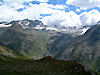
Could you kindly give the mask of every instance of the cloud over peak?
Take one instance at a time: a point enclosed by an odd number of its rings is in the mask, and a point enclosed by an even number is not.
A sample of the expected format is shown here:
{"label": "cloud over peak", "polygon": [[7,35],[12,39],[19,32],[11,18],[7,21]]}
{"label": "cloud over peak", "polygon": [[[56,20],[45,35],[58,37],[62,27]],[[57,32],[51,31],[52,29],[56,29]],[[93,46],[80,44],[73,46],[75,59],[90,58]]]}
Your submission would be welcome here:
{"label": "cloud over peak", "polygon": [[92,10],[88,12],[84,12],[79,15],[77,15],[74,11],[66,12],[61,11],[63,12],[59,12],[56,14],[52,14],[52,15],[47,17],[47,16],[42,19],[42,21],[46,24],[50,26],[51,25],[55,25],[68,27],[72,27],[76,26],[78,28],[83,27],[81,26],[91,25],[89,26],[94,25],[99,21],[100,21],[100,14],[98,10],[93,10],[95,9]]}
{"label": "cloud over peak", "polygon": [[[81,6],[79,8],[75,7],[76,11],[69,11],[71,10],[67,11],[66,10],[66,9],[70,9],[71,6],[59,4],[54,5],[52,4],[48,4],[48,0],[4,0],[5,2],[5,3],[4,3],[0,5],[0,21],[6,21],[17,20],[21,20],[27,18],[33,20],[40,19],[45,24],[51,26],[51,25],[55,25],[69,27],[74,27],[74,26],[78,27],[78,28],[83,26],[86,25],[93,25],[97,23],[97,21],[100,21],[100,12],[96,9],[92,9],[88,11],[87,12],[84,10],[89,10],[87,9],[89,5],[88,3],[89,2],[90,4],[96,1],[97,0],[67,0],[66,3],[69,4],[77,6]],[[39,4],[36,4],[29,1],[40,1]],[[28,5],[26,5],[22,3],[20,3],[21,1],[24,2],[28,2]],[[94,5],[90,5],[90,7],[94,7],[92,6]],[[83,10],[86,12],[84,12],[80,12]],[[98,2],[97,5],[93,4],[96,6],[98,6]],[[8,2],[10,3],[6,3],[6,2]],[[79,14],[76,13],[81,13]],[[19,10],[21,11],[18,11]],[[47,16],[44,16],[45,15]]]}

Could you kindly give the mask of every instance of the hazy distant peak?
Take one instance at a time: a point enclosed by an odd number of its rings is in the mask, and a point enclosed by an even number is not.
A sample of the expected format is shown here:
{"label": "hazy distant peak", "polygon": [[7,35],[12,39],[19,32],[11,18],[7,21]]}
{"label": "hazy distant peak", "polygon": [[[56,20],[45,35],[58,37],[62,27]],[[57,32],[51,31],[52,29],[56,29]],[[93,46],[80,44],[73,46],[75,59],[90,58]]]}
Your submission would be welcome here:
{"label": "hazy distant peak", "polygon": [[11,28],[12,27],[22,27],[19,23],[16,23],[12,24]]}

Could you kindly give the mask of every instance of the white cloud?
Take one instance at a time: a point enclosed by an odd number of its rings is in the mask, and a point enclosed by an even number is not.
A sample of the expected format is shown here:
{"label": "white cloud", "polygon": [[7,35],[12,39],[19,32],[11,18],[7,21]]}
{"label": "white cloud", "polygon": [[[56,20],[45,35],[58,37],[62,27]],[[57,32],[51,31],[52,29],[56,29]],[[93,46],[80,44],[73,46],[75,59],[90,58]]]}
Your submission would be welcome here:
{"label": "white cloud", "polygon": [[87,10],[87,8],[85,7],[80,7],[81,10]]}
{"label": "white cloud", "polygon": [[10,7],[13,7],[15,9],[24,8],[26,6],[21,4],[22,3],[19,3],[15,2],[17,3],[14,2],[8,5],[9,4],[6,4]]}
{"label": "white cloud", "polygon": [[66,4],[71,5],[75,5],[77,7],[82,7],[91,8],[96,7],[100,7],[100,0],[67,0],[66,3]]}
{"label": "white cloud", "polygon": [[84,12],[79,15],[78,15],[74,12],[73,11],[67,12],[58,12],[57,14],[53,14],[53,15],[47,17],[47,16],[42,19],[42,21],[46,24],[50,26],[55,25],[68,27],[72,27],[76,26],[77,28],[88,25],[95,25],[99,20],[100,22],[100,14],[98,10],[92,10],[88,12]]}
{"label": "white cloud", "polygon": [[[64,9],[66,7],[62,5],[52,5],[52,4],[47,4],[47,3],[40,3],[38,6],[37,4],[32,4],[30,3],[29,5],[30,5],[30,7],[27,7],[27,9],[24,10],[25,12],[33,12],[32,14],[34,13],[39,13],[39,14],[54,14],[55,13],[55,14],[61,11],[61,10],[58,10],[58,9]],[[53,9],[54,7],[55,9]],[[61,6],[61,7],[60,6]],[[30,13],[31,14],[31,13]]]}
{"label": "white cloud", "polygon": [[66,5],[57,5],[59,4],[56,5],[44,3],[40,3],[39,6],[44,7],[57,9],[63,9],[67,7]]}
{"label": "white cloud", "polygon": [[[67,6],[59,5],[54,5],[45,3],[41,3],[38,5],[39,4],[34,4],[30,3],[29,5],[31,6],[27,6],[27,7],[26,6],[19,3],[14,3],[10,5],[9,3],[9,5],[7,4],[0,6],[0,12],[1,18],[0,16],[0,21],[10,21],[14,19],[15,20],[19,19],[23,19],[28,18],[33,20],[38,19],[41,17],[40,14],[54,14],[55,12],[55,14],[61,11],[62,10],[57,10],[59,9],[63,9]],[[15,10],[20,8],[27,8],[25,9],[23,11],[17,12],[19,11]],[[53,9],[54,8],[56,9]]]}
{"label": "white cloud", "polygon": [[84,12],[80,15],[80,19],[83,26],[86,25],[93,25],[97,23],[99,20],[100,22],[100,14],[98,10],[92,10],[89,12]]}
{"label": "white cloud", "polygon": [[[4,1],[4,5],[7,5],[12,7],[16,9],[27,7],[22,3],[34,1],[44,2],[42,3],[47,2],[49,1],[47,0],[2,0]],[[3,4],[1,1],[0,4]]]}
{"label": "white cloud", "polygon": [[11,8],[6,5],[2,5],[1,7],[0,5],[0,21],[9,21],[15,18],[15,14],[18,15],[16,13],[18,12],[16,11],[12,8]]}
{"label": "white cloud", "polygon": [[26,2],[35,1],[44,2],[48,2],[48,0],[4,0],[2,1],[10,3],[15,2],[21,3]]}
{"label": "white cloud", "polygon": [[76,10],[76,12],[80,12],[81,11],[78,7]]}
{"label": "white cloud", "polygon": [[[62,5],[52,5],[51,8],[59,9],[63,9],[67,7],[68,6]],[[50,7],[50,6],[49,5],[49,7]]]}
{"label": "white cloud", "polygon": [[48,0],[32,0],[35,1],[44,2],[48,2]]}
{"label": "white cloud", "polygon": [[[96,24],[96,22],[100,20],[100,14],[98,10],[92,10],[88,12],[84,12],[79,15],[78,15],[73,11],[67,12],[66,13],[64,9],[67,8],[65,5],[54,5],[45,3],[35,4],[30,3],[29,6],[26,7],[26,6],[20,3],[15,3],[14,5],[14,3],[11,5],[5,4],[1,6],[0,7],[0,21],[5,21],[18,20],[28,18],[32,20],[35,20],[40,18],[41,17],[40,14],[53,14],[50,16],[43,17],[42,21],[43,21],[44,24],[51,25],[56,25],[61,26],[59,25],[63,26],[70,27],[68,26],[73,27],[73,26],[80,27],[86,25],[92,25]],[[22,11],[18,12],[19,11],[15,10],[21,8],[27,8]],[[85,10],[88,8],[80,7],[79,11],[80,10]],[[62,9],[63,10],[58,10],[58,9]]]}
{"label": "white cloud", "polygon": [[55,25],[68,27],[71,26],[69,27],[78,26],[76,27],[81,26],[81,23],[79,19],[79,14],[78,16],[75,12],[71,11],[69,12],[65,12],[61,11],[63,12],[59,12],[56,14],[54,14],[50,16],[46,17],[45,17],[41,20],[46,23],[46,24],[50,26]]}
{"label": "white cloud", "polygon": [[79,7],[81,8],[77,8],[76,11],[76,12],[80,12],[82,10],[87,10],[87,8],[85,7]]}

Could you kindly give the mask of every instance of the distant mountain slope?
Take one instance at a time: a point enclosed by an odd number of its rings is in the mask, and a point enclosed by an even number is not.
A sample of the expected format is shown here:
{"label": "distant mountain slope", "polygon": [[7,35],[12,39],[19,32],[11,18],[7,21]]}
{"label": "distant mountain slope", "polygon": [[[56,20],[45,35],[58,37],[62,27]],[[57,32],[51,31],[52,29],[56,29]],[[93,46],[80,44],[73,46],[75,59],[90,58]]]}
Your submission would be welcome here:
{"label": "distant mountain slope", "polygon": [[6,25],[17,23],[20,23],[22,25],[32,27],[36,27],[38,25],[42,25],[44,24],[40,21],[38,20],[32,21],[34,20],[24,19],[22,20],[20,20],[12,21],[8,23],[1,22],[1,24],[4,23]]}
{"label": "distant mountain slope", "polygon": [[38,59],[44,57],[45,53],[46,55],[47,49],[47,45],[49,42],[49,38],[48,34],[37,31],[33,29],[34,30],[28,29],[23,29],[23,28],[20,24],[16,23],[14,24],[10,27],[9,28],[7,31],[3,32],[0,36],[0,44],[6,47],[11,49],[16,52],[16,53],[27,57],[32,58]]}
{"label": "distant mountain slope", "polygon": [[24,57],[17,54],[12,50],[7,48],[0,45],[0,60],[6,60],[4,61],[15,60],[19,59],[18,60],[20,59],[23,60],[28,59]]}
{"label": "distant mountain slope", "polygon": [[[58,32],[54,31],[53,31],[37,30],[29,28],[24,29],[19,23],[15,23],[5,31],[4,30],[0,36],[0,45],[4,46],[11,49],[16,52],[16,53],[26,57],[37,59],[39,59],[45,56],[50,55],[54,56],[59,52],[62,50],[61,48],[64,43],[63,42],[67,40],[68,41],[72,39],[72,36],[71,35]],[[61,50],[58,50],[58,48],[61,49]]]}
{"label": "distant mountain slope", "polygon": [[52,42],[49,46],[49,55],[53,56],[53,57],[63,50],[64,48],[65,50],[65,45],[74,38],[72,35],[63,33],[62,34],[58,36],[59,35],[52,37],[54,39],[55,38],[54,42]]}
{"label": "distant mountain slope", "polygon": [[1,27],[0,30],[0,34],[1,34],[7,30],[9,28],[7,27]]}
{"label": "distant mountain slope", "polygon": [[[50,57],[46,57],[44,58],[43,58],[39,60],[31,60],[33,59],[29,60],[28,59],[26,60],[17,60],[5,61],[0,59],[0,75],[97,75],[97,74],[93,72],[89,69],[78,63],[73,61],[63,61],[54,59]],[[6,63],[6,67],[5,65]]]}
{"label": "distant mountain slope", "polygon": [[100,72],[100,64],[99,66],[100,60],[100,25],[96,25],[92,27],[85,33],[85,34],[76,38],[72,40],[67,44],[65,45],[65,49],[62,50],[64,51],[57,53],[59,54],[54,57],[65,60],[73,60],[83,63],[85,65],[86,65],[92,69],[92,70]]}

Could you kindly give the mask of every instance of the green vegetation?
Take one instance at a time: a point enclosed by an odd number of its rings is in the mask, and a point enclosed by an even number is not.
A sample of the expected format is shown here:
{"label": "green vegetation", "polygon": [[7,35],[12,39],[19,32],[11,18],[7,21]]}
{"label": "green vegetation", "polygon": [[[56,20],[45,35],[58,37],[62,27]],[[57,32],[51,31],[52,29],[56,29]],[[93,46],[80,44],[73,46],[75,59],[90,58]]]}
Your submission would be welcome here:
{"label": "green vegetation", "polygon": [[[10,59],[10,61],[7,61],[0,59],[0,75],[74,75],[72,74],[77,75],[90,75],[94,74],[91,70],[87,69],[89,70],[87,70],[84,68],[85,67],[80,64],[76,62],[72,61],[63,61],[54,59],[50,57],[45,57],[45,58],[38,60],[31,60],[33,59],[29,60],[30,59],[24,60],[14,60]],[[96,72],[95,74],[96,75]]]}
{"label": "green vegetation", "polygon": [[29,59],[29,58],[24,57],[17,54],[13,51],[5,47],[1,46],[0,47],[0,59],[3,60],[7,61],[5,60],[10,61],[11,59],[14,60],[18,60],[16,59],[21,60],[25,60]]}
{"label": "green vegetation", "polygon": [[74,75],[72,74],[77,75],[90,75],[94,74],[97,75],[97,74],[93,72],[89,69],[87,67],[87,69],[82,65],[74,61],[65,61],[53,59],[53,58],[49,56],[41,59],[39,60],[37,60],[26,58],[17,54],[13,51],[5,47],[1,46],[0,47],[0,75]]}

